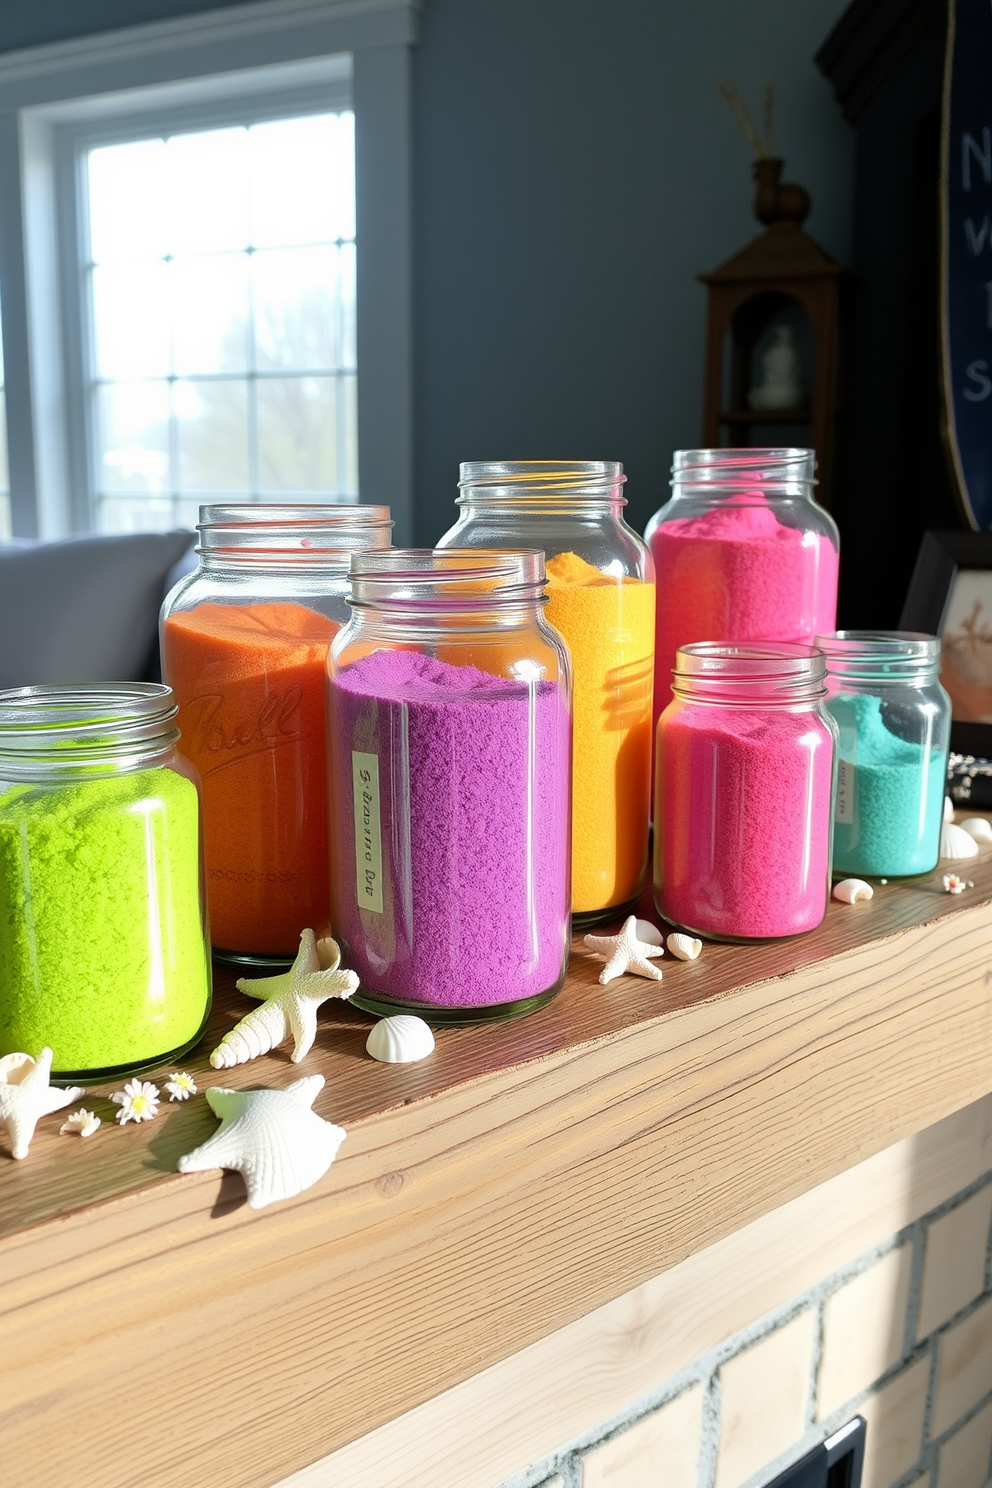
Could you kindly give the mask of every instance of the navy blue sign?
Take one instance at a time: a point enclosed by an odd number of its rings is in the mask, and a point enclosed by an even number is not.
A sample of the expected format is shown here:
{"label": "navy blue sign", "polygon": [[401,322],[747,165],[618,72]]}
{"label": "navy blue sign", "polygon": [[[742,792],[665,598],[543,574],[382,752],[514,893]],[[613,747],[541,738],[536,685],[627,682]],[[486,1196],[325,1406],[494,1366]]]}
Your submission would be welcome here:
{"label": "navy blue sign", "polygon": [[944,391],[951,451],[964,508],[973,526],[983,531],[992,528],[992,0],[951,0],[949,11],[948,61],[944,100],[943,219],[944,273],[943,293]]}

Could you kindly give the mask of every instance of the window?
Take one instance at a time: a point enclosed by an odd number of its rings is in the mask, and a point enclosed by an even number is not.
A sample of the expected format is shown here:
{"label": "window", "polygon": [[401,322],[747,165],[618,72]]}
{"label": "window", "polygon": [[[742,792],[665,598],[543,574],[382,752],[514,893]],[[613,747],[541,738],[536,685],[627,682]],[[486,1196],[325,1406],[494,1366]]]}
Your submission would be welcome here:
{"label": "window", "polygon": [[25,537],[191,523],[200,502],[213,498],[360,499],[391,504],[397,542],[411,540],[413,468],[410,150],[410,51],[417,34],[417,0],[254,0],[253,5],[193,13],[0,56],[0,258],[12,531]]}
{"label": "window", "polygon": [[354,117],[345,109],[204,130],[173,132],[78,148],[77,189],[83,259],[81,272],[88,492],[97,529],[112,531],[192,526],[203,500],[358,499],[355,299]]}

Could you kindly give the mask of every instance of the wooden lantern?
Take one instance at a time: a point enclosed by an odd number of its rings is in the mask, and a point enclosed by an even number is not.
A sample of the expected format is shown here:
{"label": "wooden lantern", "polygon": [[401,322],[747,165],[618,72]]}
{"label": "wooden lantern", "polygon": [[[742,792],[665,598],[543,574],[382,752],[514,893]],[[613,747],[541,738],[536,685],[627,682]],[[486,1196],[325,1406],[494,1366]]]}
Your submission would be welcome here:
{"label": "wooden lantern", "polygon": [[[818,460],[819,500],[829,506],[833,430],[836,410],[836,375],[841,282],[845,272],[801,228],[811,203],[803,187],[780,180],[783,161],[765,156],[753,162],[755,216],[767,229],[715,271],[698,276],[709,287],[703,431],[703,446],[796,445],[815,448]],[[776,400],[774,390],[760,386],[761,369],[772,335],[783,335],[776,327],[788,325],[802,365],[801,393]]]}

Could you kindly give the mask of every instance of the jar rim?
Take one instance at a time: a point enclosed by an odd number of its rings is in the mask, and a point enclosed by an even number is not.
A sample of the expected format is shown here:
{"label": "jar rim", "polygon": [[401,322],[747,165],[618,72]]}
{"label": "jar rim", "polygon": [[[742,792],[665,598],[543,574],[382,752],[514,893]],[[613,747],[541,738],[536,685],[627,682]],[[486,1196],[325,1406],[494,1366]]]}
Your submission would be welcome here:
{"label": "jar rim", "polygon": [[815,644],[825,655],[828,674],[871,677],[903,676],[922,671],[935,672],[941,660],[942,644],[939,637],[921,632],[873,630],[839,630],[815,637]]}
{"label": "jar rim", "polygon": [[457,504],[485,502],[501,505],[513,503],[535,504],[543,507],[563,500],[567,503],[608,502],[626,505],[623,489],[626,479],[622,463],[617,461],[469,461],[460,463]]}
{"label": "jar rim", "polygon": [[433,608],[487,608],[509,603],[533,602],[540,599],[546,579],[544,552],[536,549],[456,548],[434,549],[400,549],[392,548],[352,554],[350,564],[351,594],[347,602],[354,607],[393,605]]}
{"label": "jar rim", "polygon": [[799,702],[823,696],[825,690],[826,660],[816,647],[790,642],[755,641],[735,643],[703,641],[690,643],[677,649],[673,675],[673,689],[700,698],[708,696],[715,701],[736,701],[751,689],[771,693],[778,702]]}
{"label": "jar rim", "polygon": [[237,503],[200,506],[198,529],[201,538],[195,550],[205,561],[238,564],[346,569],[349,554],[373,546],[388,547],[393,524],[388,506],[356,503],[315,504],[265,503]]}
{"label": "jar rim", "polygon": [[685,491],[715,491],[721,489],[740,490],[755,494],[804,494],[807,489],[817,484],[815,473],[817,462],[815,450],[802,447],[756,447],[725,447],[677,450],[674,454],[671,483],[677,495]]}
{"label": "jar rim", "polygon": [[170,687],[163,684],[124,682],[102,682],[34,685],[0,691],[0,756],[18,760],[57,756],[68,763],[88,760],[94,756],[125,757],[163,752],[177,741],[180,733],[174,722],[179,710]]}

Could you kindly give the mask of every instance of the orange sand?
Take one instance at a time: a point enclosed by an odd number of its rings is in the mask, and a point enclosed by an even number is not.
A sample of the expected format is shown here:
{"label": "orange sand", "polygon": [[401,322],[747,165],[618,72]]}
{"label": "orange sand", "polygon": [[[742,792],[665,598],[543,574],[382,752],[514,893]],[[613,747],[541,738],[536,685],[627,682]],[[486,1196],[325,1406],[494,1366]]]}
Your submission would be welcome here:
{"label": "orange sand", "polygon": [[548,561],[547,619],[564,638],[572,656],[574,679],[572,896],[574,913],[587,913],[626,903],[638,893],[647,863],[651,749],[652,684],[654,657],[655,586],[637,579],[605,575],[574,553],[566,552]]}
{"label": "orange sand", "polygon": [[196,767],[202,779],[207,892],[213,944],[233,952],[295,956],[302,928],[312,927],[319,937],[330,930],[324,682],[327,648],[339,625],[299,603],[273,602],[238,606],[207,603],[166,619],[163,636],[163,670],[179,704],[180,750]]}

